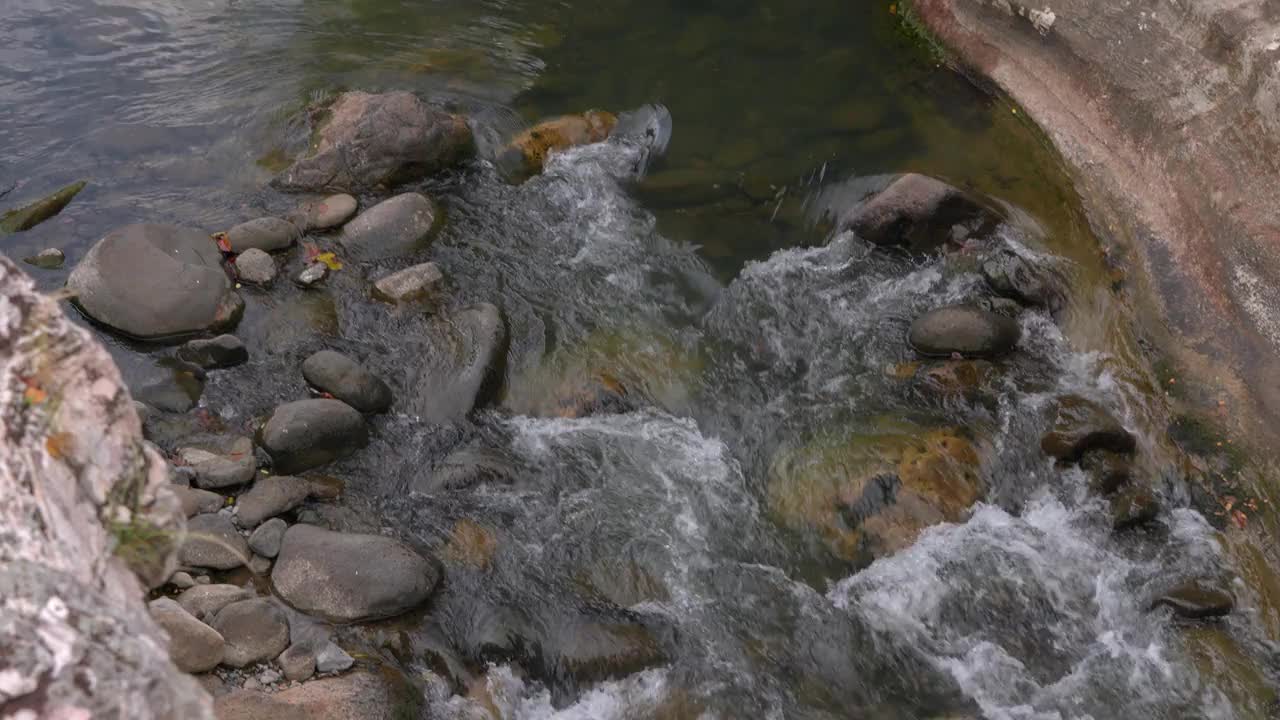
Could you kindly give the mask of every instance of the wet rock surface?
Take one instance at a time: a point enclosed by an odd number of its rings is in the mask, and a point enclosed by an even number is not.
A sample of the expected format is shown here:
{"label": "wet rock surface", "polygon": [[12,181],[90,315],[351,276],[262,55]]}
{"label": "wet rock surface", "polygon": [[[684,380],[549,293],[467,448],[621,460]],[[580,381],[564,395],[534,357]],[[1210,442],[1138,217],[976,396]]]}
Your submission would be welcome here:
{"label": "wet rock surface", "polygon": [[1065,461],[1075,461],[1091,450],[1103,450],[1121,454],[1132,454],[1136,447],[1136,440],[1110,412],[1096,403],[1078,396],[1064,396],[1057,400],[1050,431],[1041,439],[1041,447],[1047,455]]}
{"label": "wet rock surface", "polygon": [[286,532],[272,577],[278,595],[292,606],[309,614],[337,621],[352,622],[392,617],[418,606],[427,599],[441,577],[438,568],[407,545],[397,540],[380,536],[338,533],[307,525],[295,525]]}
{"label": "wet rock surface", "polygon": [[336,194],[322,199],[305,202],[288,215],[288,219],[304,232],[325,231],[339,227],[356,215],[359,202],[349,194]]}
{"label": "wet rock surface", "polygon": [[325,112],[316,130],[313,150],[272,181],[276,187],[287,190],[348,192],[369,191],[419,179],[453,166],[473,153],[472,133],[464,119],[433,108],[409,92],[370,93],[353,91],[341,94]]}
{"label": "wet rock surface", "polygon": [[75,296],[75,303],[90,317],[127,335],[147,339],[157,339],[231,327],[237,322],[243,310],[243,304],[223,269],[218,249],[207,234],[194,229],[165,225],[143,224],[126,226],[110,233],[93,246],[72,272],[68,280],[68,288]]}
{"label": "wet rock surface", "polygon": [[569,115],[544,121],[516,136],[500,154],[496,162],[501,169],[514,179],[522,179],[541,172],[550,154],[576,146],[603,141],[609,137],[618,122],[618,117],[609,112],[593,110],[581,114]]}
{"label": "wet rock surface", "polygon": [[1066,282],[1053,266],[1050,258],[1033,258],[1020,253],[1009,247],[1000,247],[983,260],[980,269],[982,276],[992,291],[998,295],[1029,306],[1045,308],[1052,313],[1058,313],[1063,307],[1067,299]]}
{"label": "wet rock surface", "polygon": [[339,242],[346,251],[356,257],[366,260],[382,259],[406,255],[424,248],[437,222],[438,210],[432,201],[420,193],[405,193],[386,200],[370,208],[345,225],[339,237]]}
{"label": "wet rock surface", "polygon": [[261,433],[261,445],[271,456],[275,471],[282,473],[298,473],[350,455],[366,444],[368,432],[360,413],[348,405],[337,400],[313,399],[288,403],[277,408],[263,427]]}
{"label": "wet rock surface", "polygon": [[1139,487],[1133,487],[1122,491],[1112,498],[1111,505],[1112,524],[1115,530],[1119,531],[1137,528],[1150,524],[1158,518],[1160,507],[1159,501],[1150,490]]}
{"label": "wet rock surface", "polygon": [[1021,330],[1015,321],[1007,317],[973,307],[960,305],[934,309],[912,322],[908,336],[908,342],[915,351],[927,357],[947,357],[957,355],[968,358],[989,358],[1001,356],[1013,350],[1021,335]]}
{"label": "wet rock surface", "polygon": [[211,449],[193,447],[180,449],[177,454],[179,460],[194,472],[194,484],[199,488],[208,490],[225,488],[245,484],[254,478],[257,468],[252,441],[247,438],[235,438],[218,445],[205,446]]}
{"label": "wet rock surface", "polygon": [[289,624],[286,614],[269,598],[256,598],[232,603],[219,610],[211,623],[212,628],[222,635],[225,641],[222,663],[237,668],[272,659],[284,652],[289,643]]}
{"label": "wet rock surface", "polygon": [[1230,591],[1216,584],[1204,581],[1196,580],[1179,585],[1160,596],[1154,603],[1154,607],[1169,607],[1177,616],[1192,619],[1200,619],[1224,616],[1231,613],[1235,606],[1235,599]]}
{"label": "wet rock surface", "polygon": [[224,334],[210,339],[197,339],[189,341],[180,347],[176,353],[178,358],[207,370],[228,368],[242,364],[248,360],[248,352],[242,341],[233,335]]}
{"label": "wet rock surface", "polygon": [[932,252],[948,243],[961,244],[967,239],[990,231],[998,222],[998,218],[971,196],[941,181],[920,174],[905,174],[891,181],[886,187],[848,211],[840,218],[839,227],[853,232],[862,239],[879,246],[902,248],[917,252]]}
{"label": "wet rock surface", "polygon": [[294,283],[300,287],[307,288],[313,287],[321,283],[328,277],[329,269],[324,263],[317,262],[308,265],[296,274],[293,279]]}
{"label": "wet rock surface", "polygon": [[307,358],[302,365],[303,376],[311,386],[329,394],[364,413],[378,413],[387,411],[392,405],[392,390],[381,380],[351,358],[335,351],[325,350],[316,353]]}
{"label": "wet rock surface", "polygon": [[432,323],[426,340],[428,353],[414,369],[405,389],[405,410],[420,415],[429,422],[444,423],[455,421],[467,416],[479,402],[483,402],[500,373],[507,337],[506,327],[501,314],[494,305],[482,304],[464,309]]}
{"label": "wet rock surface", "polygon": [[48,248],[32,256],[24,258],[23,262],[40,269],[56,269],[61,267],[65,261],[65,256],[63,252],[56,248]]}

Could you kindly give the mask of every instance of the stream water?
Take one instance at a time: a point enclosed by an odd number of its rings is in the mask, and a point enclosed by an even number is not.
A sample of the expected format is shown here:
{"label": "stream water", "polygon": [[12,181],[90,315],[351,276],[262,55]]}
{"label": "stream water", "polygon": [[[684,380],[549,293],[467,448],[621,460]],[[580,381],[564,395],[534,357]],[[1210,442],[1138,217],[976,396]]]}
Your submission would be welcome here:
{"label": "stream water", "polygon": [[[558,154],[540,177],[511,186],[483,161],[422,186],[446,208],[447,224],[420,256],[344,267],[319,294],[282,283],[268,294],[245,289],[248,366],[209,375],[200,422],[247,430],[276,404],[305,395],[299,362],[324,346],[358,356],[396,390],[398,412],[377,420],[369,449],[324,471],[346,481],[348,506],[325,518],[337,526],[395,533],[442,557],[448,580],[424,614],[350,632],[350,640],[415,679],[427,670],[449,678],[450,691],[429,693],[428,716],[527,718],[1267,718],[1280,669],[1258,596],[1237,581],[1238,611],[1213,625],[1179,625],[1149,604],[1173,583],[1229,570],[1216,530],[1186,502],[1191,493],[1163,436],[1163,401],[1142,361],[1104,258],[1053,155],[1014,108],[933,61],[884,3],[756,0],[436,0],[8,0],[0,30],[0,186],[19,185],[5,202],[87,178],[91,186],[55,220],[3,242],[13,258],[57,245],[74,261],[112,226],[149,219],[215,230],[295,204],[265,184],[299,142],[298,116],[309,101],[345,88],[413,90],[471,116],[485,150],[538,118],[596,107],[621,110],[659,102],[672,116],[670,147],[656,160],[619,141]],[[960,252],[921,259],[872,251],[852,236],[831,237],[820,216],[882,173],[925,172],[1000,201],[1008,218],[998,240],[1070,277],[1072,296],[1062,313],[1024,312],[1019,352],[958,394],[910,378],[906,328],[923,311],[986,293],[971,258]],[[430,257],[449,277],[451,307],[489,301],[502,307],[511,334],[503,386],[494,402],[461,426],[431,427],[411,411],[430,400],[413,383],[426,317],[372,302],[367,280]],[[1052,399],[1071,392],[1106,405],[1138,435],[1142,465],[1166,500],[1155,530],[1118,536],[1079,469],[1054,467],[1038,447]],[[969,491],[926,528],[892,518],[875,541],[854,535],[839,516],[848,479],[869,477],[921,451],[947,454],[944,472],[964,472]],[[146,377],[165,350],[102,337],[131,381]],[[624,406],[579,417],[566,410],[603,379],[627,389]],[[486,481],[449,489],[436,480],[451,462],[487,467]],[[50,290],[65,281],[65,269],[37,275]]]}

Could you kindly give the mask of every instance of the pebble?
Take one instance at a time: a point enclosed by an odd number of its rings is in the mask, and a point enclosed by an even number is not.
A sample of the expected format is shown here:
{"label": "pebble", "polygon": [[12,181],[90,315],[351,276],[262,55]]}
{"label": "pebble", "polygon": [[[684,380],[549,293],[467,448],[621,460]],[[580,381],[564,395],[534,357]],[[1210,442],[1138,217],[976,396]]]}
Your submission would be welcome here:
{"label": "pebble", "polygon": [[276,278],[277,269],[274,261],[269,254],[256,248],[251,248],[237,256],[235,265],[239,279],[244,282],[260,285],[268,285]]}
{"label": "pebble", "polygon": [[316,654],[316,671],[322,673],[340,672],[348,669],[354,665],[354,660],[350,655],[334,642],[330,641]]}
{"label": "pebble", "polygon": [[294,277],[294,283],[300,287],[309,288],[321,282],[326,279],[329,272],[328,267],[323,263],[317,262],[311,264],[306,267]]}
{"label": "pebble", "polygon": [[49,248],[39,252],[36,255],[24,258],[24,262],[35,267],[42,269],[56,269],[61,267],[65,261],[65,255],[61,250],[54,248]]}
{"label": "pebble", "polygon": [[180,589],[187,589],[192,587],[196,584],[195,581],[189,573],[180,571],[175,573],[170,579],[170,584]]}

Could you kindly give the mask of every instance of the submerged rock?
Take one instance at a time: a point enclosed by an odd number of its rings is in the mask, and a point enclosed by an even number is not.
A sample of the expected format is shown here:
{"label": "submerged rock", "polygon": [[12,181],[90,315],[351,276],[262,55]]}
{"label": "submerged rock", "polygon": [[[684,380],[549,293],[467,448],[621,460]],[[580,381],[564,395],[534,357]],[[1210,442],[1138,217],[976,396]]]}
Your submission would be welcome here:
{"label": "submerged rock", "polygon": [[232,569],[240,566],[247,560],[249,553],[246,541],[237,531],[229,517],[220,513],[213,513],[194,516],[188,522],[188,533],[179,553],[179,561],[185,566],[218,569]]}
{"label": "submerged rock", "polygon": [[1016,321],[1004,316],[972,307],[961,305],[953,305],[932,310],[914,321],[909,330],[908,343],[918,353],[927,357],[950,357],[957,354],[966,358],[991,358],[1006,354],[1014,349],[1021,336],[1021,331]]}
{"label": "submerged rock", "polygon": [[86,181],[80,181],[67,186],[44,198],[23,207],[5,212],[0,218],[0,237],[9,234],[28,230],[58,214],[86,185]]}
{"label": "submerged rock", "polygon": [[465,447],[452,452],[435,466],[430,473],[416,476],[412,485],[413,490],[429,494],[470,489],[484,483],[509,484],[519,470],[513,459],[498,450],[479,447]]}
{"label": "submerged rock", "polygon": [[288,220],[304,232],[325,231],[341,226],[354,216],[358,208],[358,201],[349,194],[336,194],[323,199],[304,203],[289,214]]}
{"label": "submerged rock", "polygon": [[426,341],[428,350],[414,369],[416,376],[410,378],[404,390],[406,411],[418,414],[426,421],[439,424],[452,422],[466,417],[500,380],[501,364],[505,358],[507,334],[501,313],[495,306],[486,303],[467,308],[447,317],[438,318],[433,322]]}
{"label": "submerged rock", "polygon": [[443,283],[444,276],[435,263],[423,263],[396,272],[375,281],[373,294],[378,299],[391,303],[406,303],[427,298],[439,292]]}
{"label": "submerged rock", "polygon": [[1168,606],[1176,615],[1191,619],[1200,619],[1224,616],[1231,613],[1235,606],[1235,598],[1230,591],[1204,581],[1190,581],[1179,586],[1162,595],[1153,603],[1153,607]]}
{"label": "submerged rock", "polygon": [[65,256],[63,252],[56,248],[49,248],[39,252],[35,255],[24,258],[23,262],[41,269],[56,269],[62,267],[65,260]]}
{"label": "submerged rock", "polygon": [[140,224],[126,226],[112,232],[95,244],[71,273],[66,287],[75,295],[75,302],[88,316],[129,336],[144,339],[155,339],[228,328],[238,322],[244,306],[222,266],[221,254],[209,236],[197,230],[166,225]]}
{"label": "submerged rock", "polygon": [[540,173],[548,157],[552,152],[606,140],[619,121],[616,115],[604,111],[592,110],[581,114],[564,116],[544,121],[516,136],[497,158],[497,165],[503,172],[516,179],[521,179]]}
{"label": "submerged rock", "polygon": [[1104,450],[1124,454],[1132,454],[1136,448],[1136,439],[1106,409],[1096,403],[1075,395],[1069,395],[1058,398],[1051,430],[1041,438],[1041,449],[1048,455],[1063,461],[1074,462],[1091,450]]}
{"label": "submerged rock", "polygon": [[904,248],[916,252],[930,252],[949,242],[960,243],[971,237],[988,232],[999,222],[999,218],[975,199],[957,188],[927,176],[912,173],[899,176],[883,189],[848,211],[840,218],[839,229],[852,231],[862,239],[879,246]]}
{"label": "submerged rock", "polygon": [[379,413],[387,411],[391,406],[393,399],[391,389],[381,380],[351,358],[331,350],[322,350],[305,359],[302,368],[303,376],[309,384],[364,413]]}
{"label": "submerged rock", "polygon": [[1090,476],[1090,487],[1096,492],[1103,495],[1111,494],[1129,481],[1132,471],[1132,460],[1128,455],[1107,450],[1095,450],[1085,454],[1080,463],[1080,467]]}
{"label": "submerged rock", "polygon": [[254,663],[273,659],[285,651],[289,644],[289,623],[285,612],[269,598],[256,598],[232,603],[219,610],[210,625],[226,640],[222,663],[230,666],[240,668]]}
{"label": "submerged rock", "polygon": [[275,471],[286,474],[299,473],[351,455],[368,443],[368,432],[363,418],[357,410],[339,400],[311,399],[292,402],[277,407],[262,429],[260,435],[261,444],[271,457]]}
{"label": "submerged rock", "polygon": [[1112,499],[1111,506],[1112,524],[1114,529],[1118,531],[1125,530],[1148,524],[1158,517],[1160,506],[1158,501],[1149,490],[1139,487],[1131,487],[1119,493]]}
{"label": "submerged rock", "polygon": [[228,368],[242,364],[248,360],[248,353],[242,341],[234,335],[224,334],[210,339],[196,339],[189,341],[179,348],[176,354],[178,358],[207,370]]}
{"label": "submerged rock", "polygon": [[171,598],[160,598],[148,603],[151,615],[169,637],[168,649],[171,658],[180,670],[191,673],[210,671],[222,661],[225,644],[223,637],[215,630],[194,617]]}
{"label": "submerged rock", "polygon": [[272,575],[272,582],[279,596],[298,610],[333,621],[356,622],[392,617],[418,606],[427,599],[441,578],[437,567],[403,542],[378,535],[343,534],[308,525],[293,525],[286,533]]}
{"label": "submerged rock", "polygon": [[386,200],[365,211],[345,226],[338,239],[342,247],[361,259],[372,260],[406,255],[425,247],[435,225],[438,213],[435,204],[424,195],[417,193],[405,193]]}
{"label": "submerged rock", "polygon": [[341,94],[327,110],[315,131],[310,154],[301,158],[272,182],[276,187],[287,190],[348,192],[370,191],[424,178],[456,164],[470,156],[474,149],[471,130],[463,118],[432,108],[407,91],[376,94],[354,91]]}
{"label": "submerged rock", "polygon": [[242,223],[227,231],[227,241],[233,253],[241,254],[251,249],[267,252],[273,252],[288,249],[302,236],[299,228],[289,221],[274,217],[264,217]]}
{"label": "submerged rock", "polygon": [[293,282],[300,287],[306,288],[310,288],[318,284],[327,278],[329,271],[328,266],[320,262],[316,262],[306,266],[293,278]]}
{"label": "submerged rock", "polygon": [[1065,304],[1067,295],[1065,279],[1045,261],[1036,262],[1008,247],[1001,247],[983,260],[980,268],[982,276],[992,291],[999,295],[1026,305],[1045,308],[1052,313],[1058,313]]}
{"label": "submerged rock", "polygon": [[259,249],[254,248],[245,251],[236,257],[235,265],[238,277],[241,281],[257,285],[269,285],[275,278],[278,271],[274,261],[270,255]]}

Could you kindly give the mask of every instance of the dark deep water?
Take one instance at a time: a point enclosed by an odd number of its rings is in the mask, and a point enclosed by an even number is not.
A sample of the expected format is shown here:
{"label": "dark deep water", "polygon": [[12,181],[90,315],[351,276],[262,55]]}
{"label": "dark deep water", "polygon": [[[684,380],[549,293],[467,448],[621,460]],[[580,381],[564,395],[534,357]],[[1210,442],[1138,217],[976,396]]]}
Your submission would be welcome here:
{"label": "dark deep water", "polygon": [[[2,242],[14,258],[54,245],[68,252],[66,270],[36,272],[43,287],[56,288],[85,249],[114,226],[146,220],[218,230],[295,204],[265,184],[300,143],[298,117],[308,102],[343,89],[410,89],[469,114],[487,150],[529,122],[562,113],[663,103],[674,118],[671,148],[639,181],[628,148],[609,143],[572,150],[524,186],[506,185],[484,161],[424,186],[446,208],[447,224],[429,252],[339,271],[324,292],[243,290],[249,309],[238,331],[253,356],[249,366],[210,375],[203,422],[245,433],[277,403],[305,396],[299,362],[326,346],[358,356],[397,389],[400,411],[375,422],[371,447],[325,472],[346,480],[349,510],[322,510],[336,526],[398,534],[446,558],[447,582],[425,614],[349,633],[348,640],[417,679],[427,670],[450,675],[462,697],[431,696],[439,717],[484,717],[477,696],[508,718],[1268,718],[1267,689],[1278,680],[1271,604],[1241,582],[1235,588],[1242,609],[1219,625],[1180,627],[1147,606],[1168,583],[1229,567],[1215,530],[1193,509],[1159,425],[1163,410],[1074,194],[1043,142],[1008,103],[984,94],[908,38],[885,3],[688,0],[413,2],[406,0],[8,0],[0,33],[0,189],[18,182],[6,205],[83,178],[91,184],[56,220]],[[984,294],[972,264],[961,254],[918,260],[870,251],[853,237],[830,238],[814,215],[878,174],[922,171],[1000,200],[1010,220],[1000,238],[1072,277],[1072,301],[1058,321],[1039,311],[1022,315],[1023,346],[972,394],[943,394],[902,378],[907,324],[927,309]],[[369,301],[366,280],[429,257],[447,273],[453,307],[484,300],[502,307],[512,336],[501,398],[462,427],[432,428],[410,411],[426,399],[412,386],[424,317]],[[897,464],[905,454],[955,441],[973,449],[973,510],[871,560],[833,515],[843,479]],[[1050,400],[1068,391],[1096,399],[1126,421],[1167,501],[1156,533],[1117,537],[1079,470],[1055,468],[1038,450]],[[612,677],[595,683],[565,670],[584,649],[622,646],[642,626],[665,658],[644,668],[585,663]],[[600,373],[619,379],[634,400],[630,412],[556,418],[557,403]],[[442,492],[432,475],[457,451],[478,453],[504,468],[504,482]],[[130,346],[104,336],[130,380],[141,381],[166,349]]]}

